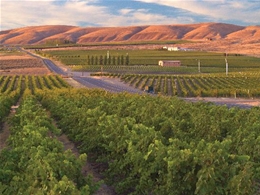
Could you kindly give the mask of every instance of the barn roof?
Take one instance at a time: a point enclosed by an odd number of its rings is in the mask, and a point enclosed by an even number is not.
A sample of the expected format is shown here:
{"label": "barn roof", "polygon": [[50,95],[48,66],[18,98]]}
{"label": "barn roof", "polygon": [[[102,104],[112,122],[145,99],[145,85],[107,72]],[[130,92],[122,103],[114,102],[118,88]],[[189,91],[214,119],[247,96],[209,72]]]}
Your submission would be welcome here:
{"label": "barn roof", "polygon": [[180,60],[161,60],[159,61],[168,62],[180,62]]}

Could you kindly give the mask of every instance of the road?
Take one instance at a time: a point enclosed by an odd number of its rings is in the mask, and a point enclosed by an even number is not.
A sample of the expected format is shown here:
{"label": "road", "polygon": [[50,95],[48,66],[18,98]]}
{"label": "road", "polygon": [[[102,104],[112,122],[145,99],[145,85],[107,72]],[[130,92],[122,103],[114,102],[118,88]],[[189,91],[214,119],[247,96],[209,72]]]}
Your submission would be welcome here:
{"label": "road", "polygon": [[220,98],[210,97],[202,97],[204,98],[198,97],[192,97],[188,98],[180,98],[186,101],[193,102],[200,102],[198,101],[207,102],[211,102],[217,105],[225,105],[230,108],[233,107],[237,107],[245,109],[248,109],[252,107],[259,107],[260,105],[260,99],[252,99],[234,98],[224,98],[218,97]]}
{"label": "road", "polygon": [[49,69],[51,71],[61,75],[68,75],[67,70],[63,70],[63,69],[55,65],[52,61],[48,59],[42,58],[42,59],[45,64]]}
{"label": "road", "polygon": [[[90,73],[82,72],[72,72],[72,78],[83,85],[86,86],[90,88],[101,88],[111,92],[127,92],[132,93],[143,94],[144,92],[142,91],[129,86],[115,79],[110,79],[106,77],[92,77],[88,74]],[[248,109],[255,106],[255,107],[259,107],[260,105],[260,100],[258,99],[250,99],[228,98],[219,98],[207,97],[205,98],[181,98],[187,101],[196,102],[200,101],[207,102],[212,102],[217,105],[225,105],[230,108],[233,107],[239,107],[244,109]],[[49,60],[44,59],[49,69],[59,74],[66,75],[70,74],[64,71]]]}
{"label": "road", "polygon": [[69,70],[71,69],[66,68],[62,68],[58,66],[52,61],[46,58],[44,58],[38,55],[25,50],[22,50],[25,52],[34,57],[42,59],[45,64],[48,68],[51,71],[57,74],[65,76],[69,76],[76,81],[85,86],[89,88],[101,88],[110,92],[118,93],[121,92],[126,92],[140,94],[144,93],[144,92],[128,85],[118,80],[114,79],[110,79],[106,77],[93,77],[87,72],[73,72]]}
{"label": "road", "polygon": [[[140,94],[144,93],[143,91],[136,89],[126,84],[125,84],[118,79],[114,79],[106,77],[94,77],[87,75],[90,73],[82,73],[74,72],[71,74],[73,74],[72,78],[78,82],[90,88],[101,88],[111,92],[117,92],[115,93],[122,92],[127,92],[131,93]],[[81,75],[84,74],[83,76]]]}
{"label": "road", "polygon": [[68,69],[63,69],[54,64],[51,60],[43,58],[43,60],[46,65],[51,71],[61,75],[68,76],[69,76],[76,81],[85,86],[89,88],[101,88],[110,92],[118,93],[121,92],[125,92],[141,94],[143,93],[142,91],[129,86],[130,85],[125,84],[114,79],[110,79],[106,77],[93,77],[87,72],[72,72]]}
{"label": "road", "polygon": [[[38,56],[27,51],[24,51],[31,55],[38,58],[41,58],[46,65],[51,71],[61,75],[67,76],[69,75],[73,79],[79,83],[89,88],[100,88],[108,91],[117,93],[120,92],[126,92],[138,94],[144,94],[144,92],[121,82],[119,79],[115,79],[104,77],[93,77],[87,72],[72,72],[68,69],[62,68],[56,65],[51,60]],[[180,98],[186,101],[196,102],[200,101],[207,102],[212,102],[217,105],[226,105],[229,107],[238,107],[246,109],[253,107],[259,107],[260,105],[260,100],[258,99],[247,99],[225,98],[213,98],[207,97],[209,98]]]}

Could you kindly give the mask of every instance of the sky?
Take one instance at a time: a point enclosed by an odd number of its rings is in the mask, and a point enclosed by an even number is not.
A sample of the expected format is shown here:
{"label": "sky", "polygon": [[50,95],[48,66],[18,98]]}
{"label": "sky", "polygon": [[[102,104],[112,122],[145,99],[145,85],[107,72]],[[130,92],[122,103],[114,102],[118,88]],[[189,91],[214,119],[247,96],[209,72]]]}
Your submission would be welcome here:
{"label": "sky", "polygon": [[205,22],[216,22],[233,24],[243,26],[260,25],[260,0],[83,0],[0,0],[1,13],[0,14],[0,31],[18,28],[28,26],[53,25],[68,25],[86,27],[105,27],[126,26],[151,25],[191,24]]}

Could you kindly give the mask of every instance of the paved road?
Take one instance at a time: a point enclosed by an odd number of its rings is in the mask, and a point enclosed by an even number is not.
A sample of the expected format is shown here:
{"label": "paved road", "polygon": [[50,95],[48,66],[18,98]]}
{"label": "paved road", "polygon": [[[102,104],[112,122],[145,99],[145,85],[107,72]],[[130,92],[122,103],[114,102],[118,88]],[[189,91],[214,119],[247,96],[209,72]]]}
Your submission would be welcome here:
{"label": "paved road", "polygon": [[68,75],[68,72],[65,70],[64,70],[61,68],[55,65],[51,60],[42,58],[42,59],[45,64],[49,69],[51,71],[61,75]]}
{"label": "paved road", "polygon": [[117,93],[121,92],[125,92],[141,94],[145,92],[142,91],[134,88],[121,82],[111,79],[109,79],[105,77],[91,77],[89,73],[85,72],[72,72],[68,69],[64,69],[58,66],[53,62],[50,60],[37,55],[26,51],[29,55],[39,58],[41,58],[50,71],[54,72],[60,75],[66,76],[70,76],[76,81],[85,86],[89,88],[101,88],[108,91]]}
{"label": "paved road", "polygon": [[143,93],[142,91],[134,88],[122,83],[120,83],[117,81],[113,81],[113,79],[109,79],[104,77],[99,77],[97,78],[89,76],[73,76],[72,78],[78,82],[90,88],[101,88],[111,92],[117,92],[115,93],[121,92],[125,92],[141,94]]}
{"label": "paved road", "polygon": [[68,74],[66,70],[64,70],[58,66],[50,60],[46,58],[44,58],[36,54],[30,52],[26,50],[24,50],[19,47],[17,47],[17,49],[22,51],[36,58],[41,58],[39,59],[43,60],[44,63],[50,71],[54,72],[61,75],[66,75]]}
{"label": "paved road", "polygon": [[[89,73],[85,72],[71,72],[68,70],[63,69],[59,67],[54,63],[50,60],[36,55],[26,51],[29,54],[35,57],[40,58],[43,60],[46,65],[51,71],[61,75],[66,75],[64,76],[70,75],[76,81],[85,86],[89,88],[101,88],[111,92],[127,92],[132,93],[143,94],[144,92],[140,90],[134,88],[115,79],[111,79],[104,77],[91,77]],[[187,101],[197,102],[200,101],[208,102],[212,102],[218,105],[226,105],[229,107],[234,107],[234,106],[242,108],[252,108],[250,107],[255,106],[259,107],[260,105],[260,100],[244,99],[224,98],[181,98]]]}

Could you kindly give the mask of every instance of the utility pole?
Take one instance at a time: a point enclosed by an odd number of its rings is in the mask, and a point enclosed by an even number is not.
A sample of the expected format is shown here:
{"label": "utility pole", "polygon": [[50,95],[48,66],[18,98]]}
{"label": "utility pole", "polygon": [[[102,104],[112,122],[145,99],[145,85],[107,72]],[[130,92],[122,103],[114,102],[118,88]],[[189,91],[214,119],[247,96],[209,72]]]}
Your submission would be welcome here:
{"label": "utility pole", "polygon": [[109,59],[109,49],[107,52],[107,59]]}
{"label": "utility pole", "polygon": [[200,67],[200,59],[198,59],[198,72],[200,73],[201,72]]}
{"label": "utility pole", "polygon": [[227,52],[226,54],[225,60],[226,64],[226,76],[228,76],[228,65],[227,56]]}

